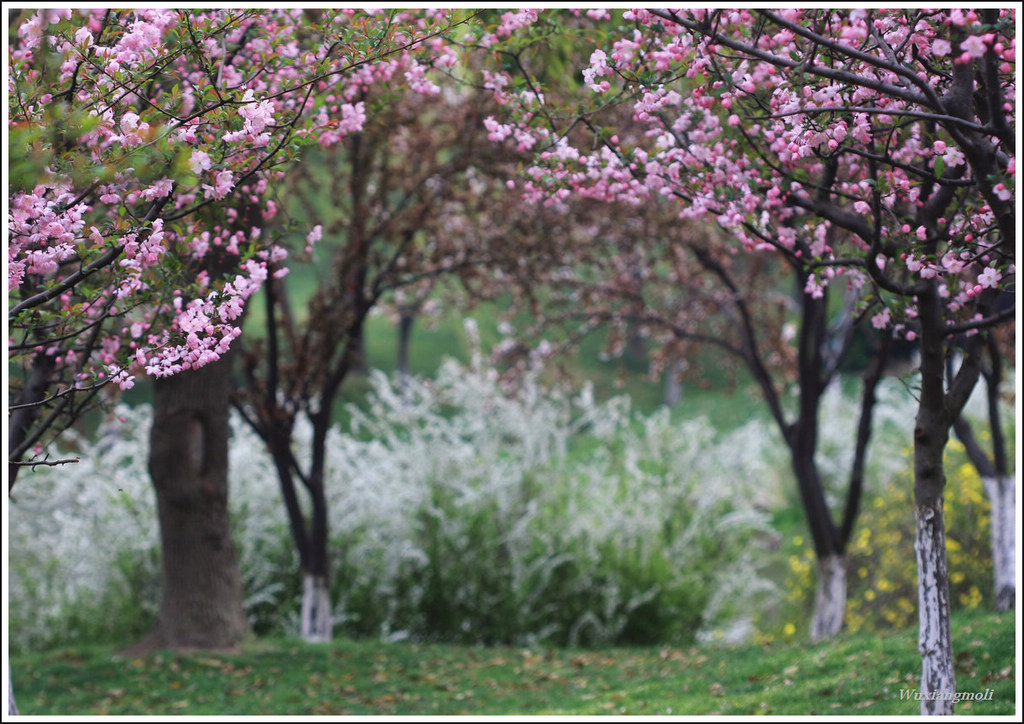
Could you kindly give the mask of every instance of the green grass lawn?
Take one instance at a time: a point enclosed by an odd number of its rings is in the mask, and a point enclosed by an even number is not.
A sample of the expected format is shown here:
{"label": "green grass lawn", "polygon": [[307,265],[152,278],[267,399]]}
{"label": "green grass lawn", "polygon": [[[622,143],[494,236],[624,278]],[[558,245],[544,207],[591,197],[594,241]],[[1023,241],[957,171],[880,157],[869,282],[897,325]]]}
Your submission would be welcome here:
{"label": "green grass lawn", "polygon": [[[431,644],[337,641],[328,645],[310,645],[288,640],[254,640],[240,655],[159,653],[147,658],[121,658],[105,647],[44,652],[12,657],[14,684],[20,712],[26,715],[592,715],[753,715],[918,715],[919,703],[900,694],[917,688],[920,671],[915,629],[875,633],[844,634],[825,643],[788,642],[745,647],[643,648],[592,650],[465,647]],[[1016,710],[1015,615],[972,611],[954,615],[958,691],[991,693],[991,701],[960,701],[957,714],[1012,715]]]}

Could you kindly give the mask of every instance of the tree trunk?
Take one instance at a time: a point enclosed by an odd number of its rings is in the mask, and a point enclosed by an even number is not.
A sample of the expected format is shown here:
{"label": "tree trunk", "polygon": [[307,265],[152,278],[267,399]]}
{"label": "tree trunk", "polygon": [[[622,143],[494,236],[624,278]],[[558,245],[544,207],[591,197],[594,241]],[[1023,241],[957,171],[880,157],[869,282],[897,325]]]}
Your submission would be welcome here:
{"label": "tree trunk", "polygon": [[682,401],[682,384],[680,380],[680,363],[678,359],[673,359],[666,367],[664,375],[664,382],[663,405],[671,407],[677,405]]}
{"label": "tree trunk", "polygon": [[416,315],[416,307],[408,305],[400,309],[398,336],[397,365],[399,378],[399,384],[404,404],[409,404],[408,384],[410,375],[409,354],[412,330]]}
{"label": "tree trunk", "polygon": [[304,572],[303,577],[304,586],[301,613],[301,634],[304,641],[315,643],[325,643],[332,640],[332,621],[329,586],[326,577]]}
{"label": "tree trunk", "polygon": [[244,611],[241,577],[228,514],[228,419],[231,366],[231,355],[221,361],[154,382],[154,410],[149,467],[157,497],[162,557],[162,594],[157,627],[138,647],[228,649],[237,646],[249,631]]}
{"label": "tree trunk", "polygon": [[991,503],[991,533],[995,591],[995,610],[1000,611],[1010,611],[1015,609],[1015,559],[1016,551],[1015,528],[1015,475],[1003,477],[982,477],[983,486]]}
{"label": "tree trunk", "polygon": [[847,595],[846,560],[842,554],[832,554],[818,559],[818,579],[810,635],[812,640],[817,641],[834,636],[841,630],[844,620]]}
{"label": "tree trunk", "polygon": [[[995,610],[1002,611],[1015,609],[1015,530],[1016,520],[1015,497],[1015,475],[1009,474],[1005,439],[1000,418],[1000,402],[999,389],[1002,377],[1002,358],[997,340],[991,334],[986,342],[991,359],[991,367],[985,371],[989,425],[992,444],[991,458],[976,439],[970,423],[961,415],[954,423],[953,429],[965,447],[966,453],[978,472],[991,507],[991,537],[994,578]],[[947,374],[952,379],[952,369]]]}
{"label": "tree trunk", "polygon": [[52,355],[46,354],[44,349],[33,356],[31,376],[28,383],[15,400],[15,404],[21,406],[9,413],[8,442],[8,490],[12,490],[21,467],[17,463],[21,461],[25,448],[33,443],[36,436],[32,434],[32,427],[38,419],[42,409],[41,404],[48,395],[48,390],[53,378],[55,364]]}
{"label": "tree trunk", "polygon": [[919,295],[921,388],[914,430],[914,487],[916,526],[915,548],[918,569],[919,619],[919,648],[922,658],[921,715],[953,715],[954,703],[950,697],[955,691],[955,675],[950,620],[950,604],[943,504],[945,477],[943,456],[951,427],[959,412],[950,410],[945,384],[945,324],[936,287],[932,284]]}

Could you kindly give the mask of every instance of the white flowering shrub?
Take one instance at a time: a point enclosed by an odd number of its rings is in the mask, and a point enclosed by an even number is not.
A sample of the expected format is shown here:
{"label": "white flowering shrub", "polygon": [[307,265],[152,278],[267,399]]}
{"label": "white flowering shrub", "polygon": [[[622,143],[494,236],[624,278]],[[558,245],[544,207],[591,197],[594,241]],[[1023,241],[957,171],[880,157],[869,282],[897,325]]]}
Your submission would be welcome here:
{"label": "white flowering shrub", "polygon": [[[512,393],[504,389],[493,370],[447,362],[433,380],[409,380],[405,388],[381,373],[372,374],[373,391],[364,409],[352,409],[351,430],[333,429],[328,439],[328,485],[335,620],[338,632],[358,636],[514,643],[591,644],[740,639],[752,634],[756,612],[771,606],[779,593],[765,574],[765,548],[779,544],[768,517],[786,503],[792,483],[789,462],[774,426],[760,418],[724,435],[701,419],[674,423],[666,410],[642,419],[632,415],[625,397],[597,404],[588,388],[574,396],[528,378]],[[124,423],[96,441],[76,440],[82,463],[24,472],[10,505],[10,639],[15,646],[42,646],[78,640],[107,640],[142,633],[152,622],[158,600],[158,538],[154,497],[146,470],[150,409],[117,408]],[[296,632],[301,582],[273,466],[256,435],[235,416],[231,454],[231,506],[250,620],[258,634]],[[857,401],[828,396],[822,430],[822,462],[840,470],[852,447]],[[903,398],[881,396],[878,424],[908,426]],[[308,453],[310,428],[299,424],[294,445],[300,458]],[[907,433],[875,435],[908,444]],[[873,455],[875,467],[890,464],[884,451]]]}
{"label": "white flowering shrub", "polygon": [[9,564],[9,632],[12,645],[36,646],[141,634],[152,621],[159,603],[158,532],[156,525],[155,499],[147,468],[150,408],[117,408],[118,421],[106,425],[95,443],[68,433],[69,442],[78,450],[79,463],[23,470],[10,499],[7,548]]}

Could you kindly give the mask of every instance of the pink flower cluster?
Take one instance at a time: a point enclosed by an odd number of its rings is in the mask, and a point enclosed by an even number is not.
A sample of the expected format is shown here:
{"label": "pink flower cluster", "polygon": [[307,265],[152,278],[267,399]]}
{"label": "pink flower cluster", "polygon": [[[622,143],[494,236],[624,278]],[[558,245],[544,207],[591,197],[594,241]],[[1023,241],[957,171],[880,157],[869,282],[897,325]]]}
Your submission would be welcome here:
{"label": "pink flower cluster", "polygon": [[[976,61],[990,52],[1010,62],[1016,38],[978,30],[981,21],[974,11],[947,10],[924,18],[902,10],[779,10],[780,22],[753,37],[761,19],[747,9],[686,11],[628,10],[623,17],[637,26],[612,42],[612,48],[594,48],[583,71],[584,86],[603,97],[594,101],[596,126],[605,96],[628,90],[634,99],[632,124],[621,122],[597,141],[601,149],[572,146],[510,100],[511,79],[490,70],[486,77],[504,114],[484,121],[493,142],[515,141],[519,149],[537,149],[520,185],[527,200],[557,206],[567,193],[640,206],[664,196],[686,200],[678,205],[680,217],[716,220],[748,250],[779,249],[822,267],[808,278],[806,292],[817,297],[838,274],[899,273],[886,255],[867,254],[879,233],[886,247],[906,249],[903,266],[915,279],[938,280],[957,300],[1005,281],[997,255],[980,242],[994,227],[995,211],[977,193],[934,228],[914,221],[937,176],[972,182],[974,173],[959,142],[960,128],[916,122],[915,118],[942,115],[932,99],[944,93],[956,63]],[[1008,161],[1005,176],[990,181],[992,197],[1008,203],[1013,197],[1015,161],[1012,148],[999,148]],[[808,47],[825,48],[842,75],[824,66],[824,54],[813,59],[822,66],[821,74],[795,73]],[[817,179],[831,178],[829,193],[836,210],[820,215],[807,212],[820,206]],[[1006,99],[1015,96],[1013,66],[1002,64],[999,82]],[[817,41],[785,23],[829,28],[828,41]],[[954,56],[949,26],[965,27],[969,33]],[[927,251],[937,238],[944,238],[948,253],[942,259]],[[698,30],[713,12],[714,39]],[[837,260],[863,258],[858,271]],[[831,216],[848,223],[853,231],[839,231]],[[847,222],[849,213],[860,215],[861,224]],[[1008,128],[1013,126],[1012,108],[1008,108]]]}
{"label": "pink flower cluster", "polygon": [[[109,379],[127,389],[139,371],[161,376],[204,365],[220,356],[239,333],[237,322],[245,303],[269,275],[284,276],[286,250],[260,240],[261,232],[249,219],[271,220],[277,212],[267,184],[280,180],[277,155],[291,140],[329,144],[362,130],[367,121],[366,93],[377,86],[423,94],[438,93],[432,69],[457,66],[458,53],[436,30],[448,18],[444,11],[430,9],[395,12],[325,11],[315,34],[296,32],[310,18],[292,9],[37,10],[21,26],[11,54],[11,128],[36,128],[41,139],[68,137],[52,168],[38,170],[42,183],[31,191],[13,191],[9,196],[8,287],[24,299],[84,268],[90,273],[41,308],[70,332],[64,342],[53,344],[53,355],[82,381]],[[191,262],[201,269],[212,250],[239,257],[238,268],[221,276],[207,271],[185,274]],[[105,332],[91,353],[74,335],[113,317],[124,321],[121,333]],[[192,211],[214,203],[230,229],[203,230]],[[35,317],[26,314],[8,321],[26,336]],[[310,248],[321,232],[318,225],[307,239]],[[173,305],[165,297],[176,287]]]}

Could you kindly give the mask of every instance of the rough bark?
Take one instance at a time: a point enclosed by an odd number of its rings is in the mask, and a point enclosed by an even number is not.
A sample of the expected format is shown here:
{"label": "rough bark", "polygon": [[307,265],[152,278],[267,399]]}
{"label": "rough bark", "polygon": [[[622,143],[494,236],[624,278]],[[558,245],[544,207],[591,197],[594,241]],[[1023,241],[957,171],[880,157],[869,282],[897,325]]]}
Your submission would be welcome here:
{"label": "rough bark", "polygon": [[332,640],[332,622],[329,586],[326,576],[319,576],[304,571],[303,578],[304,586],[301,613],[301,634],[304,641],[316,643],[324,643]]}
{"label": "rough bark", "polygon": [[983,486],[991,503],[991,533],[995,594],[995,610],[1000,611],[1012,611],[1015,607],[1016,562],[1015,505],[1015,475],[1003,477],[982,477]]}
{"label": "rough bark", "polygon": [[244,611],[241,577],[228,514],[228,418],[231,365],[231,355],[195,371],[186,372],[154,382],[154,410],[149,467],[156,494],[161,537],[162,567],[162,593],[157,627],[133,649],[173,648],[232,649],[249,633]]}
{"label": "rough bark", "polygon": [[818,559],[818,580],[810,633],[811,640],[817,641],[834,636],[841,630],[844,621],[847,593],[846,559],[844,555],[834,554]]}

